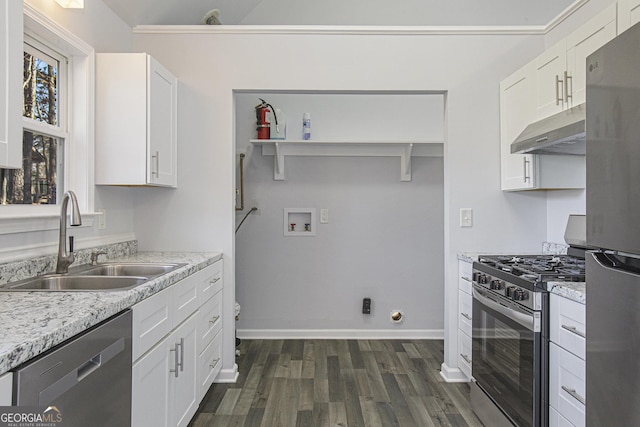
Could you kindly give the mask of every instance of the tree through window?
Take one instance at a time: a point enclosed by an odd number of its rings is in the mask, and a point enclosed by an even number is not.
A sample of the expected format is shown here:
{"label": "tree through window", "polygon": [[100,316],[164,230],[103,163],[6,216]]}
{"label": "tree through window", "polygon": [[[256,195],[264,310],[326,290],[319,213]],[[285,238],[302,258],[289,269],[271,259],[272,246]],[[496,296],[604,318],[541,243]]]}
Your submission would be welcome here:
{"label": "tree through window", "polygon": [[45,52],[46,48],[40,46],[35,42],[25,42],[23,61],[23,115],[24,119],[23,134],[23,154],[22,169],[0,169],[0,203],[5,205],[10,204],[56,204],[62,188],[63,174],[63,155],[64,131],[61,126],[62,121],[60,104],[62,80],[66,63],[65,58],[53,52]]}

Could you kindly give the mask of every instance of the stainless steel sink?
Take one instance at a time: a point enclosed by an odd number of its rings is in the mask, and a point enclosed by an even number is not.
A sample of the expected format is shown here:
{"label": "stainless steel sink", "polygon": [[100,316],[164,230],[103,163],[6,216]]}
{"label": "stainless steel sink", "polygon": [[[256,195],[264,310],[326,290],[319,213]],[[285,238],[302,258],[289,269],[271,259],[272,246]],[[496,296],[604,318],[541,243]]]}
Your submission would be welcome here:
{"label": "stainless steel sink", "polygon": [[148,281],[148,277],[119,276],[121,277],[107,276],[83,276],[61,275],[49,275],[47,276],[40,276],[4,285],[0,290],[5,291],[99,291],[124,290],[132,288]]}
{"label": "stainless steel sink", "polygon": [[76,270],[70,271],[70,274],[79,275],[106,276],[138,276],[151,277],[165,274],[185,264],[178,264],[140,263],[100,263],[102,264],[80,267]]}
{"label": "stainless steel sink", "polygon": [[10,283],[0,286],[0,291],[118,291],[130,289],[140,285],[154,278],[174,270],[187,264],[165,263],[145,263],[141,262],[135,263],[113,262],[81,266],[70,269],[68,274],[48,274]]}

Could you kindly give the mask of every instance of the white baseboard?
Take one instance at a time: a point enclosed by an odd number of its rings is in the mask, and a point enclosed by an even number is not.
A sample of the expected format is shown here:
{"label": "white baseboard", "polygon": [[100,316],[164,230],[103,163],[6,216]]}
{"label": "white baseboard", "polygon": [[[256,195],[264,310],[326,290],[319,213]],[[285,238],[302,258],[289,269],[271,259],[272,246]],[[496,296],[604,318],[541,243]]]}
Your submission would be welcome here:
{"label": "white baseboard", "polygon": [[236,333],[239,339],[421,339],[440,340],[444,339],[444,330],[424,330],[420,329],[408,330],[391,329],[375,330],[345,329],[301,329],[297,330],[289,329],[284,330],[276,329],[237,329]]}
{"label": "white baseboard", "polygon": [[238,365],[234,364],[233,368],[229,369],[222,369],[218,374],[213,383],[236,383],[239,375],[238,369]]}
{"label": "white baseboard", "polygon": [[468,377],[458,368],[454,368],[450,367],[444,363],[442,363],[441,368],[440,374],[445,381],[450,383],[469,382]]}
{"label": "white baseboard", "polygon": [[[0,248],[0,263],[4,263],[50,255],[57,253],[58,247],[57,239],[55,242],[49,242],[22,246],[18,247]],[[136,240],[135,232],[118,234],[80,238],[75,239],[75,249],[77,250],[129,241]]]}

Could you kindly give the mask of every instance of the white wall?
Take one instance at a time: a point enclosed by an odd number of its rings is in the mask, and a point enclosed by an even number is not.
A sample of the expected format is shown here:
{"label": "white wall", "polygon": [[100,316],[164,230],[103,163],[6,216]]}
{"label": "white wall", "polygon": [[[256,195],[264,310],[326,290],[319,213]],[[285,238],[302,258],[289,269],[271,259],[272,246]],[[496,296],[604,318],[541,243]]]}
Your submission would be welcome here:
{"label": "white wall", "polygon": [[[52,0],[26,0],[30,5],[99,51],[131,51],[133,36],[132,30],[100,0],[85,1],[85,9],[81,10],[64,9]],[[96,187],[94,203],[96,209],[105,209],[107,216],[107,228],[98,231],[97,220],[93,227],[74,228],[72,233],[76,238],[76,247],[81,248],[132,236],[134,232],[133,225],[133,196],[130,190],[125,188],[116,188]],[[37,248],[35,252],[55,253],[59,233],[56,229],[50,231],[18,233],[2,235],[2,258],[11,259],[12,252]]]}
{"label": "white wall", "polygon": [[[179,107],[179,187],[176,191],[136,192],[136,231],[143,249],[222,249],[225,257],[225,323],[233,324],[232,306],[235,299],[234,192],[235,163],[234,90],[439,90],[448,92],[448,139],[445,151],[445,283],[446,363],[456,367],[457,252],[461,250],[490,251],[537,251],[546,235],[546,206],[544,194],[507,194],[500,191],[499,164],[499,81],[542,50],[543,36],[503,35],[417,35],[299,34],[257,31],[242,33],[242,29],[222,29],[204,34],[176,31],[135,34],[135,48],[150,52],[180,78]],[[462,206],[474,208],[474,228],[458,228],[459,210]],[[225,331],[225,369],[231,369],[233,362],[233,332]],[[274,52],[282,52],[281,60],[274,61]]]}

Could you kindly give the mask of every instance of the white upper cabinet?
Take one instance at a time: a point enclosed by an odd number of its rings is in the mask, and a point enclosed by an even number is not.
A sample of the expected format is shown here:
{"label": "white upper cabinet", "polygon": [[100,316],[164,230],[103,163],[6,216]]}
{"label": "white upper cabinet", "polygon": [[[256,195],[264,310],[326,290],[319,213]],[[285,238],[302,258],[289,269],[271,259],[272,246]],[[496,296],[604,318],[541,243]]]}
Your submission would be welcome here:
{"label": "white upper cabinet", "polygon": [[177,187],[177,79],[165,68],[153,58],[144,53],[96,54],[96,185],[143,185],[173,187]]}
{"label": "white upper cabinet", "polygon": [[529,189],[533,188],[533,181],[531,177],[534,155],[526,154],[511,154],[510,145],[529,123],[535,121],[536,111],[533,97],[535,86],[534,64],[530,63],[514,73],[500,83],[500,104],[501,182],[503,190]]}
{"label": "white upper cabinet", "polygon": [[566,43],[564,39],[562,41],[548,49],[535,60],[535,86],[536,114],[537,119],[543,118],[554,114],[561,111],[565,108],[564,98],[565,90],[565,85],[564,85],[566,69]]}
{"label": "white upper cabinet", "polygon": [[632,26],[640,21],[640,0],[618,0],[618,34],[626,30]]}
{"label": "white upper cabinet", "polygon": [[548,49],[534,60],[536,67],[536,116],[538,120],[585,102],[586,76],[586,57],[616,36],[616,4],[613,4],[572,33],[567,37]]}
{"label": "white upper cabinet", "polygon": [[613,4],[577,30],[568,36],[566,40],[568,80],[565,85],[570,95],[568,101],[569,107],[586,102],[586,58],[592,53],[614,38],[617,33],[616,4]]}
{"label": "white upper cabinet", "polygon": [[0,21],[2,30],[0,30],[0,68],[0,116],[0,168],[20,168],[22,164],[22,122],[21,118],[22,110],[22,72],[23,33],[23,2],[13,1],[3,1],[0,7]]}

